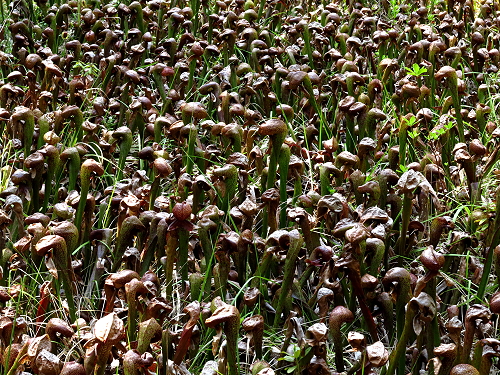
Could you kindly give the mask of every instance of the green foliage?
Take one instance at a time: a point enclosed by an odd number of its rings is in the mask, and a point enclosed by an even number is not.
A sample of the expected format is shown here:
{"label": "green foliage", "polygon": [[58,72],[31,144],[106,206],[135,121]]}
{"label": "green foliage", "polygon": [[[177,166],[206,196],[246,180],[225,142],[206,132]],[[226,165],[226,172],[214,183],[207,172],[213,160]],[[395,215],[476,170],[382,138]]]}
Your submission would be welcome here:
{"label": "green foliage", "polygon": [[407,74],[412,76],[419,77],[423,77],[427,76],[425,73],[427,72],[427,68],[419,66],[419,65],[415,63],[409,68],[410,67],[405,67],[405,69],[407,72]]}
{"label": "green foliage", "polygon": [[429,140],[437,140],[443,135],[447,133],[454,125],[452,122],[448,122],[447,124],[442,127],[437,127],[432,130],[429,134],[428,136]]}
{"label": "green foliage", "polygon": [[81,72],[79,73],[83,76],[88,76],[93,78],[97,78],[100,73],[98,66],[94,63],[89,62],[75,61],[73,64],[73,69],[76,69]]}

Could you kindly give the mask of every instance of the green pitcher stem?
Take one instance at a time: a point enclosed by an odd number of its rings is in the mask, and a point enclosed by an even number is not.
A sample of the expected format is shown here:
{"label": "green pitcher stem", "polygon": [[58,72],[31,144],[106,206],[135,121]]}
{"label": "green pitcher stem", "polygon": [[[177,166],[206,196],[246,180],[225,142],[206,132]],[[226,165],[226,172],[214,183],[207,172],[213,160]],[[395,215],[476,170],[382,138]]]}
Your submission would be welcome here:
{"label": "green pitcher stem", "polygon": [[408,121],[404,116],[401,120],[399,131],[399,164],[405,167],[406,167],[406,155],[407,137]]}
{"label": "green pitcher stem", "polygon": [[186,158],[186,173],[190,174],[190,176],[193,172],[195,155],[195,147],[197,135],[197,131],[195,126],[192,126],[192,127],[189,132],[188,146]]}
{"label": "green pitcher stem", "polygon": [[291,285],[293,281],[294,273],[296,265],[296,261],[303,243],[303,238],[297,230],[292,230],[294,231],[289,232],[290,240],[290,247],[288,250],[283,272],[284,274],[277,306],[273,325],[274,327],[278,326],[281,320],[281,315],[284,310],[284,308],[286,301],[289,297],[289,294],[291,289]]}
{"label": "green pitcher stem", "polygon": [[274,253],[271,248],[264,250],[264,253],[260,259],[259,265],[258,266],[252,278],[251,285],[251,287],[259,287],[262,281],[261,278],[265,276],[271,264],[273,257]]}
{"label": "green pitcher stem", "polygon": [[[498,214],[494,220],[492,236],[490,242],[484,265],[483,273],[481,279],[475,299],[476,299],[477,303],[483,303],[484,296],[490,275],[493,262],[494,253],[495,249],[500,242],[500,218]],[[497,188],[496,194],[496,212],[500,212],[500,193],[500,188]]]}
{"label": "green pitcher stem", "polygon": [[64,268],[60,268],[58,274],[62,281],[68,305],[70,318],[73,323],[77,318],[76,309],[74,301],[73,286],[72,282],[69,277],[69,273],[66,267]]}
{"label": "green pitcher stem", "polygon": [[281,152],[279,160],[280,180],[280,218],[279,227],[282,228],[287,226],[287,186],[288,172],[290,160],[290,150],[289,146],[284,144],[281,148]]}
{"label": "green pitcher stem", "polygon": [[389,366],[386,375],[394,375],[397,369],[399,375],[404,375],[406,355],[405,354],[406,349],[406,345],[410,337],[413,332],[413,320],[416,314],[414,310],[408,306],[406,313],[404,317],[405,324],[404,325],[403,331],[396,345],[396,347],[389,357]]}
{"label": "green pitcher stem", "polygon": [[[412,208],[412,196],[408,194],[404,194],[403,203],[402,215],[401,224],[398,255],[400,256],[406,256],[406,236],[409,226]],[[401,263],[403,259],[399,258],[399,263]]]}
{"label": "green pitcher stem", "polygon": [[165,271],[165,275],[166,295],[172,295],[173,285],[173,272],[175,261],[176,255],[176,251],[178,244],[178,238],[176,232],[170,231],[167,236],[166,249],[166,258]]}
{"label": "green pitcher stem", "polygon": [[107,362],[109,357],[109,355],[113,346],[112,344],[102,344],[102,346],[98,349],[100,349],[96,356],[97,356],[97,362],[95,366],[94,373],[94,375],[104,375],[107,366]]}
{"label": "green pitcher stem", "polygon": [[178,228],[179,248],[179,254],[178,258],[177,267],[180,272],[180,274],[183,285],[185,285],[188,279],[188,253],[189,233],[186,229],[182,228]]}
{"label": "green pitcher stem", "polygon": [[89,180],[90,176],[86,176],[82,175],[81,182],[80,198],[79,202],[75,216],[75,226],[79,228],[80,228],[83,220],[83,215],[89,189],[90,182]]}
{"label": "green pitcher stem", "polygon": [[116,130],[115,133],[119,133],[120,140],[119,141],[120,152],[118,165],[117,167],[116,180],[119,181],[122,179],[125,166],[126,160],[132,147],[133,137],[132,133],[128,127],[121,127]]}

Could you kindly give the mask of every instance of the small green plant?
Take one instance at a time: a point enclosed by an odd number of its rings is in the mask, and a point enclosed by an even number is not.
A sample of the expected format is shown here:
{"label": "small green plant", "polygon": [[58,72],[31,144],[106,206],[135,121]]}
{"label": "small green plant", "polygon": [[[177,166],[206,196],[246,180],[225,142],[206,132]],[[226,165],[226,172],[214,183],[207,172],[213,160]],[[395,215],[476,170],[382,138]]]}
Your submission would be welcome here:
{"label": "small green plant", "polygon": [[420,133],[421,132],[417,129],[413,129],[415,130],[408,131],[408,133],[407,133],[410,138],[415,139]]}
{"label": "small green plant", "polygon": [[390,6],[389,13],[388,15],[390,19],[395,20],[397,17],[399,13],[399,5],[397,0],[389,0]]}
{"label": "small green plant", "polygon": [[88,77],[95,79],[99,76],[100,72],[101,72],[98,67],[97,64],[93,63],[90,62],[86,63],[82,61],[75,61],[73,67],[74,70],[78,72],[83,76]]}
{"label": "small green plant", "polygon": [[437,140],[455,125],[451,122],[447,122],[449,123],[447,124],[442,127],[433,129],[429,134],[428,137],[429,140]]}
{"label": "small green plant", "polygon": [[424,74],[427,72],[427,68],[419,66],[418,64],[414,63],[411,68],[407,67],[405,67],[405,69],[407,72],[407,74],[412,76],[419,77],[424,77],[428,75]]}
{"label": "small green plant", "polygon": [[301,350],[298,344],[293,344],[293,355],[287,354],[285,354],[285,356],[278,359],[280,361],[285,361],[289,362],[294,363],[293,365],[286,368],[286,373],[289,374],[293,372],[297,369],[297,363],[298,363],[301,356]]}
{"label": "small green plant", "polygon": [[399,167],[400,168],[396,171],[402,174],[408,171],[410,169],[406,166],[401,164],[400,163]]}
{"label": "small green plant", "polygon": [[414,116],[412,116],[408,121],[407,119],[408,125],[408,127],[411,127],[417,123],[417,118]]}

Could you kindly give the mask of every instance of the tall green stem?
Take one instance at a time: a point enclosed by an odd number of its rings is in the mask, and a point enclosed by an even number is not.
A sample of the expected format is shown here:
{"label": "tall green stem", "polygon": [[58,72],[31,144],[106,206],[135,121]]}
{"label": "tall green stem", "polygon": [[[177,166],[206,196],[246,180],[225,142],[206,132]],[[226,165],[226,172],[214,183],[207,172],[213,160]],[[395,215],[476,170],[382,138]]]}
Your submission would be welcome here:
{"label": "tall green stem", "polygon": [[188,279],[188,255],[189,233],[185,228],[178,228],[179,248],[179,253],[177,266],[180,272],[181,278],[184,286]]}
{"label": "tall green stem", "polygon": [[56,235],[48,235],[39,240],[35,247],[37,254],[41,256],[52,250],[53,255],[53,259],[58,271],[58,276],[62,281],[69,309],[70,318],[73,323],[76,319],[76,311],[73,293],[73,287],[70,275],[74,273],[71,267],[71,263],[68,257],[66,242],[63,237]]}
{"label": "tall green stem", "polygon": [[101,177],[104,172],[103,167],[93,159],[87,159],[82,165],[80,171],[81,189],[80,194],[80,198],[79,202],[75,216],[75,227],[80,228],[82,223],[84,210],[87,200],[87,196],[89,189],[90,185],[90,181],[92,173],[94,173]]}
{"label": "tall green stem", "polygon": [[119,181],[122,179],[123,173],[125,167],[126,159],[129,154],[130,150],[132,146],[133,138],[131,130],[127,126],[123,126],[116,129],[113,133],[113,138],[117,139],[119,144],[120,150],[119,162],[118,163],[116,175],[116,180]]}
{"label": "tall green stem", "polygon": [[[81,161],[79,152],[76,147],[67,147],[60,155],[60,159],[64,164],[68,159],[69,161],[68,165],[69,173],[68,190],[69,192],[75,190],[77,182],[79,169],[81,168]],[[57,169],[56,173],[56,177],[59,183],[62,172],[63,164],[61,163]]]}
{"label": "tall green stem", "polygon": [[33,134],[35,126],[35,120],[33,112],[29,108],[25,107],[17,107],[11,117],[11,121],[19,129],[21,128],[19,121],[24,121],[24,125],[22,127],[24,153],[25,158],[30,155],[30,151],[32,146]]}
{"label": "tall green stem", "polygon": [[271,142],[271,156],[269,162],[268,173],[267,186],[266,184],[267,189],[274,187],[277,170],[278,162],[281,151],[281,147],[285,139],[287,134],[288,128],[285,122],[280,119],[271,119],[259,126],[259,133],[262,135],[266,135],[270,136]]}
{"label": "tall green stem", "polygon": [[409,305],[406,312],[403,316],[404,316],[404,326],[403,331],[396,345],[395,350],[391,354],[389,358],[389,366],[386,375],[394,375],[397,367],[398,371],[398,375],[404,375],[405,363],[406,356],[405,353],[406,349],[406,345],[410,337],[413,332],[413,320],[416,314],[416,313]]}
{"label": "tall green stem", "polygon": [[[413,198],[411,193],[404,193],[401,224],[399,243],[399,247],[398,254],[401,258],[401,256],[406,256],[406,235],[408,231],[412,209],[412,202]],[[401,264],[402,259],[398,260]]]}
{"label": "tall green stem", "polygon": [[[383,280],[383,284],[386,289],[396,283],[398,288],[397,292],[396,307],[395,311],[396,319],[396,335],[399,340],[404,329],[405,319],[405,315],[404,313],[406,304],[411,299],[411,277],[409,272],[403,268],[396,267],[389,270]],[[391,344],[395,337],[389,337]]]}
{"label": "tall green stem", "polygon": [[[500,242],[500,215],[497,214],[494,221],[491,238],[486,255],[486,260],[484,266],[483,273],[481,279],[475,299],[476,299],[477,303],[482,303],[490,275],[493,262],[493,258],[495,249]],[[496,193],[496,212],[500,214],[500,188],[497,188]]]}
{"label": "tall green stem", "polygon": [[166,295],[172,295],[173,285],[173,272],[176,254],[176,250],[178,246],[178,237],[176,231],[170,231],[167,236],[166,247],[166,262],[164,266],[165,279],[166,291]]}
{"label": "tall green stem", "polygon": [[238,356],[238,348],[237,343],[240,324],[240,314],[238,310],[235,306],[229,305],[219,300],[219,307],[213,312],[212,316],[206,319],[205,324],[209,327],[213,328],[220,324],[224,324],[224,332],[226,336],[227,342],[226,355],[227,361],[228,375],[239,375]]}
{"label": "tall green stem", "polygon": [[280,181],[280,221],[279,225],[281,229],[286,226],[287,222],[287,184],[288,172],[290,160],[290,150],[289,145],[283,144],[281,148],[281,155],[279,159]]}
{"label": "tall green stem", "polygon": [[238,171],[236,167],[232,164],[226,164],[224,167],[218,168],[213,171],[213,175],[223,179],[225,184],[225,191],[220,190],[218,191],[219,197],[219,208],[225,212],[229,212],[230,206],[231,201],[236,195],[238,184]]}
{"label": "tall green stem", "polygon": [[59,150],[55,147],[51,145],[47,145],[44,152],[48,159],[47,164],[47,172],[45,182],[45,189],[43,207],[42,212],[46,212],[48,207],[49,200],[52,193],[52,184],[55,176],[56,170],[60,163],[60,159]]}
{"label": "tall green stem", "polygon": [[300,249],[303,243],[303,239],[298,230],[294,229],[288,233],[290,245],[288,250],[283,272],[284,274],[277,306],[273,325],[274,327],[278,326],[281,320],[281,314],[283,313],[285,304],[288,298],[291,287],[293,281],[296,264]]}
{"label": "tall green stem", "polygon": [[112,272],[116,272],[118,269],[122,261],[122,258],[125,252],[127,247],[132,245],[132,241],[137,233],[144,230],[145,228],[141,221],[135,216],[128,216],[123,222],[117,234],[117,239],[115,249],[113,256]]}
{"label": "tall green stem", "polygon": [[452,98],[455,111],[455,115],[458,129],[458,134],[460,142],[465,142],[465,133],[464,126],[461,114],[461,107],[458,92],[458,79],[456,70],[450,66],[445,66],[439,70],[434,76],[437,81],[441,81],[442,79],[447,78],[447,82]]}

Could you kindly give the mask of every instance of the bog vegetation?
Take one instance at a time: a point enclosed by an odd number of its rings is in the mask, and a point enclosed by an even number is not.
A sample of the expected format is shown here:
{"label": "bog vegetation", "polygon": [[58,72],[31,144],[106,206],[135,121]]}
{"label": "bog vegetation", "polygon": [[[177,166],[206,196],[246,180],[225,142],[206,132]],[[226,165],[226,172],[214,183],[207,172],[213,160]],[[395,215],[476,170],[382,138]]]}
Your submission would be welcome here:
{"label": "bog vegetation", "polygon": [[500,255],[500,129],[497,115],[500,102],[500,10],[497,0],[356,1],[196,0],[70,0],[0,1],[0,367],[3,375],[204,374],[279,374],[486,375],[499,371]]}

